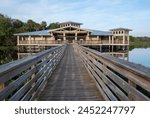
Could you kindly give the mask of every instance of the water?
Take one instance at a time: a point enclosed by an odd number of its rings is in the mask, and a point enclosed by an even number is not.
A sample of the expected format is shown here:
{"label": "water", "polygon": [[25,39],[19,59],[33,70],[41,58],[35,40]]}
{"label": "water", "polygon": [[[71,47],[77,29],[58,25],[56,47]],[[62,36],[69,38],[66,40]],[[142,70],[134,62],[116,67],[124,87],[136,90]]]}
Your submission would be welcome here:
{"label": "water", "polygon": [[132,62],[146,66],[146,67],[150,67],[150,48],[136,48],[132,49],[130,52],[129,50],[128,58],[130,62]]}
{"label": "water", "polygon": [[[130,62],[136,63],[150,68],[150,47],[148,48],[134,48],[127,53],[128,52],[124,53],[123,52],[119,53],[111,53],[110,55],[126,60],[128,60]],[[15,50],[4,50],[6,51],[2,50],[4,51],[0,51],[0,65],[16,60],[19,58],[20,58],[32,55],[34,53],[17,53],[17,51]]]}

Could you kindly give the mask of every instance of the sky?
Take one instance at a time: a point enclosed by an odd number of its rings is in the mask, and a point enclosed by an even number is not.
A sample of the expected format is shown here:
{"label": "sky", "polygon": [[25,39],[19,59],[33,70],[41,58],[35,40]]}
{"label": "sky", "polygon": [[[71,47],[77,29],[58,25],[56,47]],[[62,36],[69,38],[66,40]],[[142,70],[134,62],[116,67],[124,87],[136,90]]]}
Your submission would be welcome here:
{"label": "sky", "polygon": [[92,29],[108,31],[109,29],[116,28],[120,28],[120,27],[132,29],[131,35],[136,36],[150,36],[150,0],[0,0],[0,13],[1,13],[15,19],[19,19],[25,22],[29,19],[31,19],[39,23],[45,20],[48,24],[54,22],[60,22],[71,21],[83,23],[83,28],[87,28]]}

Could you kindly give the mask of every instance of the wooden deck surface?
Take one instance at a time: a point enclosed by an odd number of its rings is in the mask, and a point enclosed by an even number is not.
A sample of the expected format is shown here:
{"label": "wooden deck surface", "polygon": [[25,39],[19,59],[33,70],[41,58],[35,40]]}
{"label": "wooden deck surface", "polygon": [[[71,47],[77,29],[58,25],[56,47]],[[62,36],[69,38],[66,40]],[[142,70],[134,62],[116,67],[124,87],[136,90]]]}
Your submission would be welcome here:
{"label": "wooden deck surface", "polygon": [[66,100],[73,101],[85,101],[90,100],[91,101],[100,100],[104,100],[101,95],[97,88],[95,83],[93,79],[91,78],[83,64],[80,58],[74,50],[72,45],[70,43],[67,47],[65,54],[60,63],[52,75],[43,91],[41,93],[38,99],[40,101],[68,101]]}

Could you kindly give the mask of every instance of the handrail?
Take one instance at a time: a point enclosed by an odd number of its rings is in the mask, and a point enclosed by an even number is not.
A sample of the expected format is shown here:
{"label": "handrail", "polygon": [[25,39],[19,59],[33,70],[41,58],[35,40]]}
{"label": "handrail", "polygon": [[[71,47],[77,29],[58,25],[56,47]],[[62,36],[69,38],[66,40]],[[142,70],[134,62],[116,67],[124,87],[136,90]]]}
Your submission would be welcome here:
{"label": "handrail", "polygon": [[64,53],[66,46],[67,45],[64,45],[49,49],[39,53],[35,54],[32,56],[17,60],[17,61],[12,62],[0,66],[0,83],[1,87],[3,84],[3,87],[0,91],[0,100],[24,100],[35,100],[44,86],[47,82],[52,73],[61,59]]}
{"label": "handrail", "polygon": [[78,52],[85,66],[92,77],[96,82],[98,88],[103,96],[105,100],[113,100],[111,101],[120,100],[126,101],[129,100],[134,100],[134,101],[138,100],[142,100],[147,101],[145,100],[150,100],[150,69],[133,63],[128,62],[124,60],[113,57],[109,55],[105,55],[97,51],[75,44],[75,48]]}

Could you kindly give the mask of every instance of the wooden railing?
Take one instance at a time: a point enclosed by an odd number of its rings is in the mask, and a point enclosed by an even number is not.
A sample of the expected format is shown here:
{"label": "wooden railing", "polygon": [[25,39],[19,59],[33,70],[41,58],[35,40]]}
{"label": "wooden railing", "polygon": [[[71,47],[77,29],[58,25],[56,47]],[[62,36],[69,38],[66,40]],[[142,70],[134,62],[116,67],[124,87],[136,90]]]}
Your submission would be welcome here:
{"label": "wooden railing", "polygon": [[150,100],[150,69],[142,66],[125,61],[108,55],[104,55],[97,51],[75,44],[74,47],[78,52],[85,66],[92,77],[96,82],[98,88],[103,96],[105,100],[113,100],[111,101],[121,100],[125,101],[132,100],[142,100],[147,101],[145,100]]}
{"label": "wooden railing", "polygon": [[56,66],[59,62],[63,55],[66,47],[66,45],[62,45],[64,46],[59,46],[36,54],[32,56],[15,61],[4,65],[0,66],[0,89],[1,87],[0,94],[0,100],[24,100],[35,100],[44,86],[47,82],[49,78],[54,70]]}

